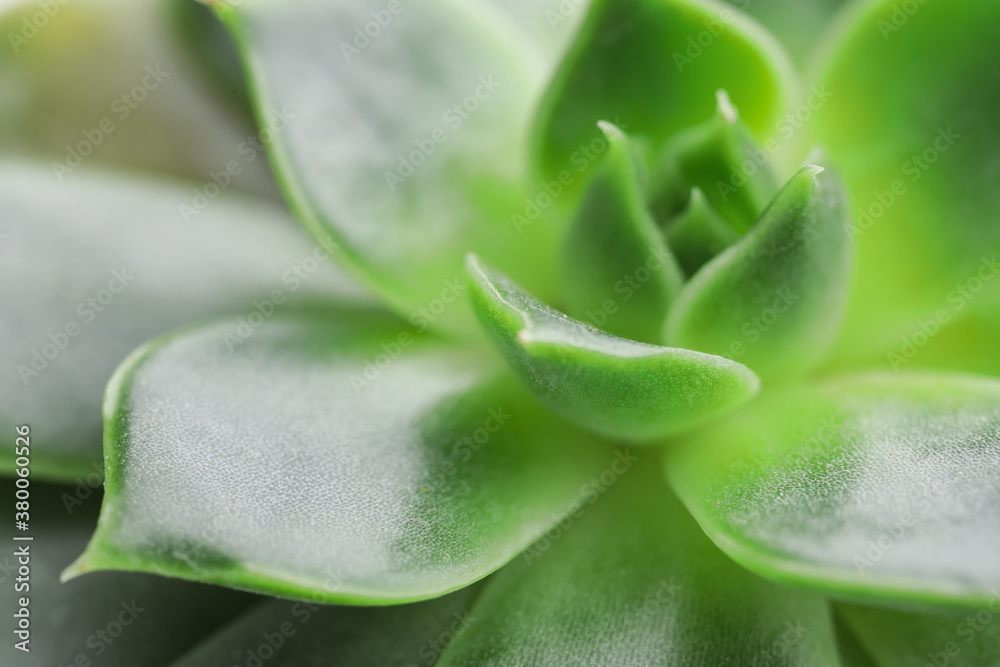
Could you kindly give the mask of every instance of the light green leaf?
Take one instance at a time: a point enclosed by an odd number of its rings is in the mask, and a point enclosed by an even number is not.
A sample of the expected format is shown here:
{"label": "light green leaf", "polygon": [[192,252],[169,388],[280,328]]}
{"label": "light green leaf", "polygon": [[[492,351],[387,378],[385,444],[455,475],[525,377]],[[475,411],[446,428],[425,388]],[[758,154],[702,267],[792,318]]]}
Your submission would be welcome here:
{"label": "light green leaf", "polygon": [[661,347],[615,337],[571,319],[541,303],[504,276],[470,256],[468,267],[471,276],[473,301],[483,326],[523,381],[546,405],[586,428],[613,438],[640,441],[654,440],[735,408],[750,398],[759,390],[759,380],[751,371],[738,363],[688,350]]}
{"label": "light green leaf", "polygon": [[864,375],[838,379],[817,387],[794,387],[764,395],[750,408],[712,428],[699,432],[673,454],[667,471],[675,490],[716,544],[748,568],[769,577],[819,589],[834,596],[897,605],[983,606],[1000,584],[1000,485],[1000,382],[973,376],[913,373]]}
{"label": "light green leaf", "polygon": [[769,35],[733,8],[709,0],[593,0],[576,40],[548,89],[535,129],[536,160],[545,178],[554,178],[563,171],[584,167],[596,159],[590,147],[597,135],[594,125],[598,120],[609,120],[632,135],[646,137],[655,151],[675,134],[712,116],[716,89],[725,88],[742,111],[748,127],[759,135],[772,129],[778,116],[795,94],[796,81],[785,55]]}
{"label": "light green leaf", "polygon": [[600,125],[609,147],[585,193],[567,237],[562,260],[562,294],[567,304],[568,313],[616,335],[647,343],[660,343],[663,335],[662,325],[671,301],[683,283],[683,275],[646,205],[643,169],[626,135],[613,125],[602,121]]}
{"label": "light green leaf", "polygon": [[778,38],[799,65],[807,64],[826,28],[836,20],[838,9],[847,4],[847,0],[727,0],[730,4],[746,12],[759,21]]}
{"label": "light green leaf", "polygon": [[614,455],[543,411],[490,356],[411,335],[402,322],[376,312],[347,308],[311,314],[277,313],[241,345],[230,350],[231,323],[219,322],[161,338],[135,352],[110,382],[105,406],[106,494],[101,523],[87,551],[67,573],[70,577],[96,569],[141,570],[284,596],[356,604],[390,604],[435,597],[467,585],[493,571],[526,547],[573,503],[587,477]]}
{"label": "light green leaf", "polygon": [[995,591],[989,601],[980,609],[961,614],[926,616],[851,605],[838,605],[838,611],[873,656],[879,667],[924,667],[929,664],[938,667],[994,667],[1000,655],[1000,591]]}
{"label": "light green leaf", "polygon": [[679,262],[687,275],[692,276],[706,263],[738,240],[738,235],[713,209],[700,189],[694,187],[690,193],[687,206],[682,212],[676,215],[666,228],[665,236],[670,248],[676,255]]}
{"label": "light green leaf", "polygon": [[821,598],[772,584],[743,570],[717,550],[666,488],[658,469],[639,467],[625,472],[595,505],[583,507],[486,584],[470,613],[470,625],[447,649],[438,667],[461,665],[661,665],[665,666],[782,664],[787,666],[832,667],[838,665],[828,608]]}
{"label": "light green leaf", "polygon": [[548,204],[552,220],[520,226],[525,210],[535,211],[525,173],[528,129],[541,74],[531,56],[495,17],[495,10],[488,5],[450,0],[415,3],[354,0],[333,3],[322,0],[246,0],[238,4],[213,3],[238,40],[251,80],[261,125],[278,112],[289,119],[273,137],[269,151],[288,198],[306,227],[318,238],[328,234],[341,246],[337,256],[396,310],[419,326],[466,332],[476,329],[462,292],[464,254],[472,249],[516,270],[524,281],[550,291],[556,280],[551,260],[564,225],[559,224],[564,203]]}
{"label": "light green leaf", "polygon": [[263,155],[252,143],[260,138],[249,120],[203,83],[197,64],[170,26],[174,0],[56,0],[52,2],[14,2],[0,8],[0,35],[4,35],[0,60],[0,150],[7,158],[13,153],[48,161],[53,167],[53,181],[73,180],[79,166],[100,162],[145,169],[195,180],[199,189],[216,187],[211,174],[229,187],[272,197],[279,196]]}
{"label": "light green leaf", "polygon": [[[120,361],[139,344],[162,332],[198,319],[231,314],[230,328],[238,345],[253,323],[295,301],[327,300],[336,296],[360,299],[360,292],[333,270],[325,248],[310,243],[282,208],[272,202],[231,193],[220,194],[200,211],[192,208],[186,225],[184,207],[192,204],[191,184],[159,183],[118,173],[83,168],[61,184],[45,165],[8,160],[0,162],[0,326],[0,364],[6,371],[0,383],[0,430],[11,432],[15,424],[30,423],[36,436],[32,470],[36,478],[72,479],[102,472],[100,403],[105,384]],[[5,447],[0,454],[0,474],[12,475],[14,450]]]}
{"label": "light green leaf", "polygon": [[[858,250],[858,275],[853,291],[846,333],[837,352],[843,363],[884,363],[886,353],[898,347],[901,337],[911,335],[918,323],[942,309],[954,317],[962,288],[977,301],[1000,297],[1000,269],[994,256],[1000,251],[1000,125],[996,122],[1000,91],[993,54],[1000,15],[1000,3],[970,1],[901,3],[895,0],[859,2],[831,41],[819,81],[832,95],[815,114],[814,136],[827,147],[834,162],[843,170],[853,197],[855,224],[851,234]],[[970,358],[979,355],[980,348],[967,351]]]}
{"label": "light green leaf", "polygon": [[234,664],[234,657],[239,656],[236,665],[254,665],[254,656],[263,664],[283,667],[341,665],[352,667],[412,667],[416,665],[433,665],[455,635],[465,630],[475,620],[467,613],[479,587],[471,586],[445,597],[419,603],[376,608],[322,606],[308,602],[268,601],[241,617],[172,664],[171,667],[217,667]]}
{"label": "light green leaf", "polygon": [[[751,227],[779,189],[768,164],[768,153],[754,142],[724,90],[718,90],[716,113],[709,119],[679,134],[665,148],[654,173],[652,188],[654,192],[652,207],[664,224],[680,209],[677,200],[679,195],[687,196],[691,189],[697,187],[705,194],[713,209],[741,236]],[[761,165],[752,157],[756,154],[763,157]]]}
{"label": "light green leaf", "polygon": [[737,359],[765,377],[786,377],[804,373],[824,359],[837,334],[847,292],[851,260],[850,244],[843,230],[848,220],[846,197],[838,177],[830,170],[806,165],[784,186],[749,235],[707,264],[685,285],[670,313],[667,325],[667,340],[670,344]]}
{"label": "light green leaf", "polygon": [[[32,483],[29,488],[30,529],[17,535],[32,537],[31,541],[9,541],[0,559],[0,600],[4,619],[1,627],[5,640],[0,647],[0,663],[9,666],[43,667],[89,665],[96,667],[161,667],[170,664],[172,660],[257,601],[254,597],[226,590],[133,573],[103,573],[64,585],[58,582],[59,573],[85,545],[97,520],[97,498],[84,507],[70,505],[72,516],[63,507],[65,497],[74,498],[74,488]],[[28,598],[28,653],[14,647],[25,638],[13,634],[21,619],[14,616],[21,609],[20,598]],[[4,509],[5,524],[13,528],[15,487],[12,480],[1,480],[0,489],[9,500]],[[19,562],[19,549],[27,549],[28,563]],[[17,570],[24,564],[30,572],[26,577]],[[14,430],[9,431],[13,449]]]}

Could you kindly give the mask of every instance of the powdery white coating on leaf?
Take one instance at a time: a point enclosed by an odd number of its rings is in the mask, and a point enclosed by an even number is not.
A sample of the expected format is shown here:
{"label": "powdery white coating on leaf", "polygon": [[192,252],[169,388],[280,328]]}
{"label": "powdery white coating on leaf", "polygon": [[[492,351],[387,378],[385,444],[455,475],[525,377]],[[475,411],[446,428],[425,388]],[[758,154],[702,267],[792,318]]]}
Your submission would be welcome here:
{"label": "powdery white coating on leaf", "polygon": [[693,449],[681,454],[670,474],[679,492],[716,541],[751,568],[756,564],[778,577],[788,576],[865,595],[880,589],[959,600],[976,599],[1000,584],[1000,385],[993,381],[942,376],[915,376],[905,380],[878,377],[842,382],[794,399],[785,394],[786,407],[772,401],[763,416],[704,435],[705,440],[727,441],[723,452],[709,446],[701,454]]}
{"label": "powdery white coating on leaf", "polygon": [[[481,578],[516,554],[566,509],[595,459],[564,429],[561,443],[519,402],[487,388],[494,370],[466,353],[413,342],[372,379],[369,363],[399,331],[392,326],[370,329],[368,344],[353,329],[364,316],[345,312],[340,319],[274,318],[231,355],[222,339],[223,326],[214,325],[169,340],[135,361],[134,373],[112,386],[121,398],[108,406],[108,419],[123,421],[109,452],[114,460],[101,527],[81,568],[125,566],[232,584],[273,593],[301,596],[312,590],[323,599],[360,602],[399,602],[442,594]],[[459,443],[485,428],[491,429],[486,442]],[[564,448],[570,445],[578,461],[566,462]]]}

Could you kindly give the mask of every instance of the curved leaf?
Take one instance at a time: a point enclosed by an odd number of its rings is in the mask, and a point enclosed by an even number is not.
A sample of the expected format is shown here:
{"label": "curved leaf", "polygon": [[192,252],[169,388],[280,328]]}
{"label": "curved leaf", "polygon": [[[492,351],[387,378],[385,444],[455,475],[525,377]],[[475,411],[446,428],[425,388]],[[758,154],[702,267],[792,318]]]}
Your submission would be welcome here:
{"label": "curved leaf", "polygon": [[[528,125],[538,78],[531,59],[480,4],[445,0],[418,3],[359,0],[332,3],[321,0],[246,0],[238,4],[213,3],[239,43],[255,93],[255,102],[262,124],[278,109],[292,118],[270,143],[272,158],[287,195],[306,227],[317,237],[332,236],[340,246],[338,258],[366,281],[384,300],[418,326],[465,332],[476,330],[465,300],[462,266],[465,254],[472,249],[513,268],[530,284],[551,290],[555,278],[551,262],[562,226],[546,219],[545,224],[519,225],[527,210],[537,219],[524,177]],[[548,200],[547,213],[554,213],[566,205]]]}
{"label": "curved leaf", "polygon": [[1000,591],[996,591],[983,608],[962,614],[926,616],[844,604],[838,606],[838,611],[874,658],[878,667],[924,667],[928,664],[943,667],[993,667],[1000,656],[1000,623],[995,622],[1000,610]]}
{"label": "curved leaf", "polygon": [[157,340],[134,353],[110,382],[106,404],[106,494],[100,526],[87,550],[66,576],[104,568],[140,570],[310,600],[359,604],[398,603],[442,595],[481,578],[513,557],[566,511],[591,473],[613,456],[549,416],[486,356],[412,336],[401,322],[380,313],[345,309],[309,314],[276,314],[239,347],[229,350],[229,323],[210,324]]}
{"label": "curved leaf", "polygon": [[704,266],[685,286],[671,310],[667,325],[667,339],[670,344],[740,360],[765,377],[777,377],[801,374],[821,361],[834,341],[842,315],[851,264],[850,245],[843,231],[847,221],[846,196],[836,175],[815,166],[805,166],[781,190],[749,235]]}
{"label": "curved leaf", "polygon": [[539,302],[503,275],[482,265],[471,255],[467,266],[472,277],[473,303],[487,332],[526,385],[551,408],[584,427],[613,438],[641,441],[657,439],[732,409],[750,399],[759,390],[759,380],[750,370],[735,362],[687,350],[661,347],[615,337],[573,320]]}
{"label": "curved leaf", "polygon": [[839,9],[847,4],[847,0],[727,0],[730,4],[747,13],[759,21],[772,32],[800,65],[808,63],[809,58],[828,25],[835,20]]}
{"label": "curved leaf", "polygon": [[1000,249],[1000,173],[996,156],[1000,150],[1000,128],[995,119],[1000,100],[1000,80],[995,75],[994,51],[1000,4],[974,1],[903,3],[879,0],[859,4],[834,37],[820,76],[821,84],[834,94],[815,114],[814,133],[844,173],[854,199],[855,226],[850,234],[858,249],[858,273],[845,335],[837,352],[845,363],[881,361],[916,324],[939,309],[953,310],[950,294],[985,275],[990,278],[976,288],[976,300],[1000,296],[996,255]]}
{"label": "curved leaf", "polygon": [[171,667],[216,667],[233,664],[235,656],[239,656],[240,665],[254,664],[254,659],[284,667],[338,665],[354,667],[412,667],[416,665],[433,665],[453,637],[476,621],[468,613],[478,587],[473,586],[444,597],[420,603],[377,608],[322,606],[308,602],[268,601],[241,617],[172,664]]}
{"label": "curved leaf", "polygon": [[594,162],[591,143],[597,136],[593,125],[599,120],[610,120],[632,135],[648,138],[655,150],[675,134],[712,116],[716,89],[725,88],[742,111],[750,129],[758,134],[771,129],[797,85],[789,63],[778,45],[765,32],[735,9],[710,0],[593,0],[576,39],[549,88],[535,126],[535,157],[545,178],[554,178],[564,170]]}
{"label": "curved leaf", "polygon": [[447,649],[438,667],[461,665],[747,665],[780,664],[789,666],[832,667],[838,665],[828,608],[821,598],[778,586],[747,573],[717,550],[666,488],[658,469],[640,468],[626,474],[595,506],[582,508],[487,583],[469,614],[473,622]]}
{"label": "curved leaf", "polygon": [[673,219],[665,229],[665,237],[670,248],[676,255],[679,262],[687,275],[692,276],[707,262],[738,241],[738,235],[713,209],[700,189],[692,188],[686,208]]}
{"label": "curved leaf", "polygon": [[569,313],[618,336],[648,343],[659,343],[662,337],[662,325],[671,301],[683,282],[682,273],[646,205],[643,189],[643,175],[632,146],[625,135],[612,124],[600,122],[608,143],[607,152],[587,189],[566,239],[562,262],[563,295]]}
{"label": "curved leaf", "polygon": [[673,487],[709,535],[722,549],[750,569],[770,577],[823,590],[831,595],[885,604],[982,606],[1000,584],[1000,485],[1000,382],[971,376],[935,374],[878,374],[846,378],[815,388],[797,387],[766,395],[752,407],[716,427],[697,434],[672,456],[668,471]]}
{"label": "curved leaf", "polygon": [[[100,405],[105,384],[120,361],[138,345],[162,332],[197,319],[231,313],[231,327],[240,342],[249,325],[292,302],[339,296],[358,299],[360,293],[330,268],[326,249],[310,244],[283,209],[268,201],[227,193],[219,194],[185,224],[184,209],[193,199],[189,184],[155,183],[132,176],[83,168],[70,180],[59,184],[44,165],[4,160],[0,165],[0,303],[4,303],[0,327],[0,363],[6,371],[0,384],[0,429],[11,431],[14,424],[30,423],[37,439],[32,463],[34,476],[68,480],[102,471]],[[0,454],[0,475],[12,475],[13,450],[5,447]]]}
{"label": "curved leaf", "polygon": [[[6,639],[0,647],[0,661],[9,666],[93,665],[103,667],[161,667],[170,664],[172,660],[257,601],[254,597],[230,591],[134,573],[103,573],[61,586],[58,574],[85,545],[96,521],[97,503],[82,508],[72,505],[72,516],[62,507],[66,497],[73,497],[74,488],[33,483],[29,486],[30,530],[17,535],[32,537],[30,541],[9,542],[0,559],[0,602],[4,619],[1,627]],[[21,638],[14,633],[21,619],[14,616],[21,608],[19,598],[29,598],[28,613],[29,635]],[[14,499],[15,486],[12,480],[1,480],[0,488],[6,498]],[[5,525],[14,526],[14,502],[9,502],[4,509]],[[19,563],[18,550],[27,549],[27,563]],[[29,653],[14,647],[26,637]],[[18,573],[20,565],[27,565],[28,576]]]}

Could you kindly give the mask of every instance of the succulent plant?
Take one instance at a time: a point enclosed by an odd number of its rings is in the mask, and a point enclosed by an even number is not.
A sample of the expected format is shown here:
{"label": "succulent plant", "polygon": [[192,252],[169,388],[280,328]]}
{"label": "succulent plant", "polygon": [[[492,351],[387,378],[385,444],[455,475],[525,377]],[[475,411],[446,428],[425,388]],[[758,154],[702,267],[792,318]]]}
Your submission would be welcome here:
{"label": "succulent plant", "polygon": [[746,1],[684,0],[246,0],[182,1],[54,0],[11,8],[0,18],[10,49],[0,57],[0,263],[3,457],[13,542],[0,566],[8,628],[3,664],[168,666],[355,665],[611,665],[1000,666],[1000,129],[996,41],[1000,3],[969,0]]}

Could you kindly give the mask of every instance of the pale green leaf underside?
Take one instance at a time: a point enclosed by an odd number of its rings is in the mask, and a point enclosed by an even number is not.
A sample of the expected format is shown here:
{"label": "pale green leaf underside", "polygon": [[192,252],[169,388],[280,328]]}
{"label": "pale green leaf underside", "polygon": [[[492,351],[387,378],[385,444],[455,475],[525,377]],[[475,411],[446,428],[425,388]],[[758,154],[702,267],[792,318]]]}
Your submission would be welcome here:
{"label": "pale green leaf underside", "polygon": [[982,606],[1000,584],[1000,488],[995,481],[1000,477],[1000,382],[972,376],[912,373],[863,375],[832,381],[818,387],[797,387],[766,395],[751,408],[693,437],[671,457],[667,470],[673,486],[714,542],[747,567],[770,577],[815,588],[836,596],[887,604]]}
{"label": "pale green leaf underside", "polygon": [[530,184],[526,181],[528,127],[540,83],[535,58],[519,45],[507,21],[495,21],[496,8],[453,0],[395,3],[390,11],[382,0],[264,2],[247,0],[234,6],[218,2],[219,13],[232,29],[243,52],[262,124],[278,109],[292,118],[273,138],[270,154],[291,204],[313,235],[330,234],[341,246],[338,257],[364,279],[391,307],[407,317],[426,309],[433,317],[421,316],[420,326],[467,332],[475,327],[465,299],[457,298],[465,253],[473,249],[507,266],[528,283],[551,291],[555,275],[545,258],[554,253],[561,225],[554,223],[517,227],[514,216],[523,216]]}
{"label": "pale green leaf underside", "polygon": [[[32,476],[70,480],[102,470],[100,404],[105,384],[117,365],[138,345],[163,332],[195,320],[230,314],[229,331],[236,334],[239,318],[259,318],[292,302],[336,297],[358,299],[361,294],[334,270],[325,249],[310,242],[282,208],[270,202],[233,193],[221,194],[187,225],[179,208],[193,197],[190,185],[152,181],[115,172],[81,168],[61,184],[47,166],[32,162],[7,161],[0,163],[0,326],[0,365],[6,370],[0,385],[0,428],[12,433],[14,424],[29,423],[33,428]],[[2,475],[13,474],[13,450],[5,447],[0,458]]]}
{"label": "pale green leaf underside", "polygon": [[107,493],[99,528],[87,551],[67,574],[105,568],[142,570],[291,597],[363,604],[389,604],[437,596],[473,583],[516,555],[575,500],[584,481],[614,456],[543,412],[488,356],[409,337],[402,323],[386,315],[346,308],[324,313],[275,315],[248,340],[230,352],[225,323],[207,325],[157,340],[132,355],[110,383],[106,405]]}
{"label": "pale green leaf underside", "polygon": [[822,598],[772,584],[743,570],[717,550],[667,489],[657,466],[638,467],[623,474],[595,505],[582,508],[488,582],[469,614],[474,621],[448,648],[438,667],[462,665],[589,665],[697,667],[705,665],[767,665],[830,667],[838,666],[828,609]]}
{"label": "pale green leaf underside", "polygon": [[759,380],[748,368],[729,360],[688,350],[662,347],[618,338],[571,319],[541,303],[503,275],[470,256],[468,268],[473,278],[471,290],[477,313],[495,344],[532,392],[553,409],[582,426],[611,437],[639,441],[654,440],[734,408],[751,398],[759,390]]}
{"label": "pale green leaf underside", "polygon": [[766,378],[801,374],[822,361],[834,341],[840,324],[850,276],[851,248],[846,232],[848,221],[846,196],[838,176],[830,170],[806,165],[783,187],[752,229],[743,239],[701,268],[679,294],[667,321],[667,339],[670,344],[738,360]]}

